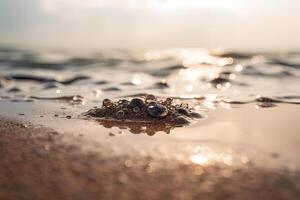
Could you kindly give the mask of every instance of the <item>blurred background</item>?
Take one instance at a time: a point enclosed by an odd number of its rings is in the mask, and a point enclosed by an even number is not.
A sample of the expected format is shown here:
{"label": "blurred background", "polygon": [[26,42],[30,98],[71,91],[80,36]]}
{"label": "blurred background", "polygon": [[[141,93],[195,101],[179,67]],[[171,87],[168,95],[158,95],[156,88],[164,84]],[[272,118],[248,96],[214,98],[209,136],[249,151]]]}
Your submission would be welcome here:
{"label": "blurred background", "polygon": [[198,47],[209,48],[224,47],[225,49],[242,51],[279,52],[298,51],[300,47],[300,13],[300,0],[271,0],[267,1],[251,0],[83,0],[0,0],[0,45],[34,47],[106,49],[140,49],[174,47]]}

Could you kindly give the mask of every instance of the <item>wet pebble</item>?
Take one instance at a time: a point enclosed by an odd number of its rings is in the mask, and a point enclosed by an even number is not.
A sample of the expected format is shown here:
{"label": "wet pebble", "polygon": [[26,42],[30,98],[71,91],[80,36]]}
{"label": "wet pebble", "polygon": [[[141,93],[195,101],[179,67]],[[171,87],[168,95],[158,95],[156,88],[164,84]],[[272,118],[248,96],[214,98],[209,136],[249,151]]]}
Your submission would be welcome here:
{"label": "wet pebble", "polygon": [[135,98],[131,100],[129,105],[134,108],[137,107],[142,108],[144,105],[144,101],[142,99],[138,98]]}
{"label": "wet pebble", "polygon": [[167,116],[168,112],[168,110],[165,106],[158,104],[157,105],[153,105],[149,106],[148,107],[147,111],[150,116],[156,118],[164,117]]}

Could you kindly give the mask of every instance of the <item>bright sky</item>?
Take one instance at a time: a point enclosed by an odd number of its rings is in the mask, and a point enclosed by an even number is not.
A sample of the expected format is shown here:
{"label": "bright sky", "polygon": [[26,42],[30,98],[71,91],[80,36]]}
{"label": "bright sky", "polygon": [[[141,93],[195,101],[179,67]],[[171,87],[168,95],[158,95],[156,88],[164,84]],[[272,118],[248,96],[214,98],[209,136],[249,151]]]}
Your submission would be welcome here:
{"label": "bright sky", "polygon": [[0,44],[9,44],[25,46],[34,46],[84,48],[149,48],[172,47],[223,47],[231,49],[277,51],[300,50],[300,10],[300,0],[270,0],[266,1],[256,0],[83,0],[0,0]]}

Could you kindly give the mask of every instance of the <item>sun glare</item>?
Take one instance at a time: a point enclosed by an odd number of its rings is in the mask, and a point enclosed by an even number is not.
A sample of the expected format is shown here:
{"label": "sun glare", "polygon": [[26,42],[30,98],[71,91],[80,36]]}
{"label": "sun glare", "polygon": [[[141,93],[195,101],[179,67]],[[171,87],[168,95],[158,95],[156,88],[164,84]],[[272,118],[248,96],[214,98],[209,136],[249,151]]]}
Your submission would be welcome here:
{"label": "sun glare", "polygon": [[194,149],[198,152],[197,153],[189,157],[189,158],[193,163],[204,166],[217,163],[223,163],[227,165],[232,165],[233,159],[232,155],[229,153],[218,153],[209,148],[197,147]]}

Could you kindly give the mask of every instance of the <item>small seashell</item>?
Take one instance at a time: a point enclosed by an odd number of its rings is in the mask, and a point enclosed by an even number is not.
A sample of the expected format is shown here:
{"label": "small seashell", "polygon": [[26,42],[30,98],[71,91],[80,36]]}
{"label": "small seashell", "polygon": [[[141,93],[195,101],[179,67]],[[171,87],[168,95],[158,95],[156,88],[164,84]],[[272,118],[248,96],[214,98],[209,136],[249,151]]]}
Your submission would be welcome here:
{"label": "small seashell", "polygon": [[167,116],[168,112],[168,110],[165,106],[158,104],[149,106],[148,107],[147,111],[150,116],[156,118],[164,117]]}
{"label": "small seashell", "polygon": [[131,100],[129,105],[134,108],[135,107],[137,107],[142,108],[144,105],[144,101],[142,99],[138,98],[135,98]]}
{"label": "small seashell", "polygon": [[103,106],[108,108],[113,106],[113,104],[112,100],[108,99],[104,99],[102,105],[103,103]]}
{"label": "small seashell", "polygon": [[121,110],[116,113],[116,117],[119,119],[123,119],[125,115],[125,112],[122,110]]}
{"label": "small seashell", "polygon": [[140,107],[137,106],[133,108],[133,112],[137,113],[140,112],[141,108],[140,110]]}

